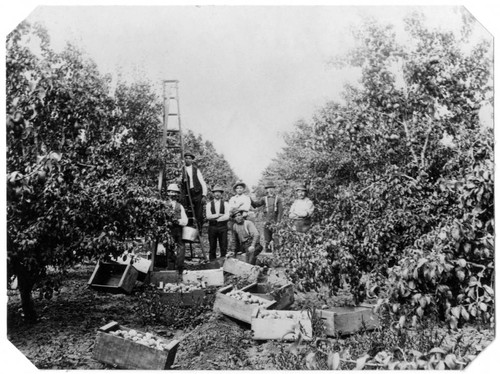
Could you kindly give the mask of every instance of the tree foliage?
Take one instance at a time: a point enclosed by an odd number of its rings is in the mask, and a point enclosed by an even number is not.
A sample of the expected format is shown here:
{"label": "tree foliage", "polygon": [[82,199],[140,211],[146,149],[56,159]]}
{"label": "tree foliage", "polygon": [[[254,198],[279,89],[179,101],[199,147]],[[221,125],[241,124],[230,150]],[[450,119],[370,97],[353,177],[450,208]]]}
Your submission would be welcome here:
{"label": "tree foliage", "polygon": [[160,161],[166,154],[153,139],[157,137],[159,102],[148,84],[126,85],[120,82],[114,96],[110,93],[109,78],[100,74],[92,61],[85,60],[81,52],[70,46],[59,54],[51,50],[48,37],[44,29],[23,23],[7,37],[7,214],[8,272],[18,277],[25,315],[29,318],[35,317],[30,295],[33,285],[43,286],[48,264],[58,273],[86,258],[111,257],[123,252],[127,241],[142,236],[167,237],[171,211],[159,197],[155,183]]}
{"label": "tree foliage", "polygon": [[[310,124],[300,123],[289,137],[287,147],[269,167],[264,177],[273,176],[284,179],[308,179],[317,208],[316,225],[305,235],[290,232],[285,223],[279,232],[284,243],[281,254],[292,276],[305,289],[327,284],[334,293],[346,280],[358,300],[379,295],[387,295],[386,306],[398,316],[401,328],[407,323],[416,324],[427,315],[435,313],[450,322],[451,327],[473,318],[490,322],[493,314],[493,129],[480,123],[479,111],[490,103],[492,95],[491,64],[491,42],[470,40],[471,32],[458,37],[450,32],[430,30],[418,14],[406,18],[406,30],[411,42],[399,43],[392,26],[368,21],[354,33],[359,45],[345,56],[333,60],[336,67],[353,66],[360,69],[360,84],[345,86],[344,103],[330,103],[316,113]],[[472,26],[466,23],[464,31]]]}

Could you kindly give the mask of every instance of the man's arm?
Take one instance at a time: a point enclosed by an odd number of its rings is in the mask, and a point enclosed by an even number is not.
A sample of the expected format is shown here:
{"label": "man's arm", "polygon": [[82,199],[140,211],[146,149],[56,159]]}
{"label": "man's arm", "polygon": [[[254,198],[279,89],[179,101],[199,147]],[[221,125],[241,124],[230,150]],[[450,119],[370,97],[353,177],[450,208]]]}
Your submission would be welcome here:
{"label": "man's arm", "polygon": [[262,198],[255,200],[250,197],[251,201],[251,206],[255,208],[260,207],[264,205],[265,205],[265,198]]}
{"label": "man's arm", "polygon": [[309,199],[308,199],[306,207],[307,215],[307,217],[313,216],[312,215],[314,211],[314,206],[313,202]]}
{"label": "man's arm", "polygon": [[184,206],[180,205],[181,211],[181,218],[178,220],[178,224],[181,226],[186,226],[188,222],[188,218],[185,212]]}
{"label": "man's arm", "polygon": [[200,170],[198,168],[197,170],[198,178],[200,183],[202,187],[202,194],[205,198],[207,194],[207,186],[205,182],[202,174]]}
{"label": "man's arm", "polygon": [[289,213],[289,218],[293,219],[298,218],[298,215],[296,211],[296,202],[294,202],[291,207]]}
{"label": "man's arm", "polygon": [[252,238],[252,240],[251,247],[255,247],[255,245],[259,242],[260,238],[260,235],[256,227],[253,223],[252,221],[245,221],[249,234]]}
{"label": "man's arm", "polygon": [[277,220],[278,224],[282,219],[283,213],[283,200],[281,197],[277,197]]}
{"label": "man's arm", "polygon": [[219,216],[217,213],[212,214],[211,207],[211,203],[207,203],[206,206],[206,216],[207,220],[214,220],[220,217]]}
{"label": "man's arm", "polygon": [[227,202],[223,202],[224,206],[224,211],[225,213],[216,220],[219,222],[221,222],[228,221],[230,217],[229,208],[229,206]]}

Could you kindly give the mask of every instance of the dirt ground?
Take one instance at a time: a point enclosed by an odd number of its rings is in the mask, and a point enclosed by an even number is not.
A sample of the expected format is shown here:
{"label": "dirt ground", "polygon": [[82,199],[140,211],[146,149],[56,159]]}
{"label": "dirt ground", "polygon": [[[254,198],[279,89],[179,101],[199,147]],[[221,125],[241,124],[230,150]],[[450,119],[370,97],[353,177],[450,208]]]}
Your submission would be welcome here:
{"label": "dirt ground", "polygon": [[[260,342],[252,340],[250,326],[212,311],[214,296],[212,292],[206,307],[195,312],[187,308],[184,315],[179,315],[169,324],[151,321],[145,322],[141,310],[141,287],[139,286],[129,295],[103,293],[89,288],[87,284],[95,265],[87,264],[76,267],[70,272],[59,294],[48,300],[43,299],[36,302],[39,320],[36,324],[26,324],[21,315],[20,300],[16,291],[9,291],[9,299],[7,307],[7,338],[39,369],[61,369],[65,370],[112,369],[112,367],[96,361],[92,357],[96,336],[98,329],[111,321],[115,321],[127,327],[152,333],[168,340],[177,339],[180,343],[172,370],[279,370],[274,359],[279,352],[291,344],[272,341]],[[299,309],[311,306],[317,306],[326,302],[313,293],[305,294],[296,292],[292,309]],[[493,340],[493,331],[480,332],[471,328],[461,332],[470,335],[470,340],[479,342],[479,352]],[[340,305],[345,303],[349,296],[345,294],[325,301],[330,305]],[[232,282],[236,279],[227,279]]]}

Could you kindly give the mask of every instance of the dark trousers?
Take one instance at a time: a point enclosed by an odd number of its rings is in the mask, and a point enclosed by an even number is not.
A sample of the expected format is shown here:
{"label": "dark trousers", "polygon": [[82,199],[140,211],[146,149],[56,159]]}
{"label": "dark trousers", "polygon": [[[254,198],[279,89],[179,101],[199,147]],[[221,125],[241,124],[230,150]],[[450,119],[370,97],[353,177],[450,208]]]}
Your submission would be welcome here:
{"label": "dark trousers", "polygon": [[258,254],[262,252],[263,248],[261,244],[257,243],[255,246],[255,250],[251,252],[249,250],[250,245],[251,247],[251,242],[249,239],[247,242],[241,243],[239,248],[236,249],[235,254],[239,252],[243,252],[244,251],[246,255],[246,262],[252,265],[255,265]]}
{"label": "dark trousers", "polygon": [[[191,199],[193,206],[194,211],[192,213],[197,222],[197,227],[201,237],[203,222],[203,210],[202,197],[203,197],[201,193],[197,193],[191,188],[190,193]],[[186,192],[184,202],[184,206],[187,211],[191,211],[191,207],[187,193]],[[192,225],[192,222],[189,222],[189,225]]]}
{"label": "dark trousers", "polygon": [[175,267],[179,273],[182,273],[184,269],[185,253],[185,244],[182,239],[182,226],[175,226],[171,228],[171,233],[174,243],[174,248],[170,247],[167,256],[167,260],[170,266],[168,266],[169,270],[171,268],[171,264],[175,263]]}
{"label": "dark trousers", "polygon": [[220,257],[225,257],[227,253],[228,243],[228,229],[227,222],[222,222],[219,224],[209,224],[208,231],[208,237],[210,249],[209,252],[209,259],[212,260],[216,259],[217,242],[219,243],[220,251]]}

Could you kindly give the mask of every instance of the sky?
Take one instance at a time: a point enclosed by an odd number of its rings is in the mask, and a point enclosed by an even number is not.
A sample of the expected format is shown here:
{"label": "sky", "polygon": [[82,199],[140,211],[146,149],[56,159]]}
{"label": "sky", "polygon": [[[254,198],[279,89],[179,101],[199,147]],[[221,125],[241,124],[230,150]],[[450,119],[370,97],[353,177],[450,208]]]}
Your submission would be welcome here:
{"label": "sky", "polygon": [[[326,62],[334,56],[345,54],[354,44],[349,28],[358,24],[367,16],[394,23],[401,31],[402,18],[416,7],[248,6],[155,6],[114,6],[108,7],[40,6],[25,14],[28,21],[43,23],[49,32],[52,47],[59,51],[69,42],[76,45],[95,61],[103,73],[110,73],[116,78],[118,74],[130,80],[147,78],[160,90],[162,79],[179,79],[180,110],[183,130],[190,129],[213,142],[218,152],[224,154],[238,176],[250,186],[256,185],[262,172],[284,145],[283,133],[292,130],[295,123],[300,120],[310,121],[314,112],[328,101],[339,100],[345,83],[355,81],[359,74],[355,69],[335,70]],[[430,8],[424,6],[423,10],[433,25],[438,25],[446,18],[446,27],[453,27],[459,19],[458,13],[451,7]]]}
{"label": "sky", "polygon": [[[387,1],[383,3],[351,1],[343,3],[359,7],[339,7],[342,3],[331,1],[266,1],[259,4],[280,4],[279,8],[257,6],[259,2],[184,1],[189,7],[124,7],[124,5],[138,5],[138,1],[43,1],[52,7],[38,7],[34,1],[0,3],[1,28],[4,36],[23,19],[44,22],[50,33],[53,47],[57,50],[69,41],[81,48],[96,62],[103,73],[121,73],[130,78],[143,77],[159,84],[164,79],[178,79],[183,129],[190,129],[213,142],[218,152],[223,153],[237,174],[249,185],[255,185],[264,169],[283,146],[283,133],[292,130],[294,123],[301,119],[310,120],[314,112],[330,100],[339,100],[344,83],[357,79],[356,71],[334,71],[326,63],[333,55],[345,53],[353,44],[348,28],[359,23],[364,15],[368,15],[400,25],[401,17],[412,9],[395,5],[412,4],[416,1]],[[436,8],[427,8],[426,13],[434,26],[453,27],[455,16],[449,5],[464,5],[497,37],[498,9],[489,2],[477,1],[418,1],[422,5],[443,5]],[[21,366],[30,372],[34,369],[24,356],[7,342],[1,341],[10,349],[3,366]],[[470,372],[488,372],[495,357],[491,346],[470,366]],[[182,2],[144,1],[140,4],[157,5],[178,5]],[[108,8],[78,8],[74,5],[115,5]],[[6,92],[2,76],[2,95]],[[4,183],[0,192],[6,195]],[[2,326],[0,335],[7,336]],[[221,6],[234,3],[241,6]],[[5,100],[0,103],[5,112]],[[2,145],[5,139],[1,133]],[[72,7],[59,7],[68,4]]]}

